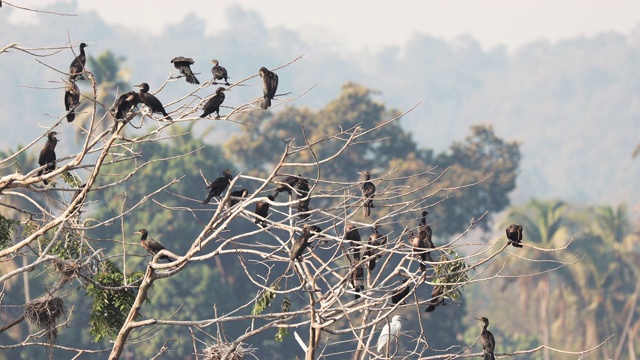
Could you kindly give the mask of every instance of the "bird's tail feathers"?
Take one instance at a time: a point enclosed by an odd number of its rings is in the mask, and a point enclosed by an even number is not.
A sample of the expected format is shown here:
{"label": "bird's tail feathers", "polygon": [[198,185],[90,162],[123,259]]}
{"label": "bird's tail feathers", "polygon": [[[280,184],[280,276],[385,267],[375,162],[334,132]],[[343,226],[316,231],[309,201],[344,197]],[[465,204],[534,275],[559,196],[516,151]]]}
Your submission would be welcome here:
{"label": "bird's tail feathers", "polygon": [[261,105],[261,109],[265,110],[269,108],[271,105],[271,99],[268,97],[263,97],[263,99]]}

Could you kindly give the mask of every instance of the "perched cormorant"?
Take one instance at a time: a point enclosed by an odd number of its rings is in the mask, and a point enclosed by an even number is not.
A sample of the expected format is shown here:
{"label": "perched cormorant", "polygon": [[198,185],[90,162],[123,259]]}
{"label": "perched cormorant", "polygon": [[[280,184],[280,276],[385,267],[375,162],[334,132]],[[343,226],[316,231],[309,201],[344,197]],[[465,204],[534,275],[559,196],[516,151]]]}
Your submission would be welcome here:
{"label": "perched cormorant", "polygon": [[381,352],[385,347],[389,347],[392,341],[398,339],[398,336],[401,330],[401,324],[400,320],[404,320],[401,316],[395,315],[392,319],[391,323],[385,324],[379,336],[377,343],[377,352]]}
{"label": "perched cormorant", "polygon": [[434,311],[436,307],[442,304],[443,305],[447,305],[443,303],[445,299],[443,295],[444,291],[444,286],[442,285],[434,285],[432,289],[431,296],[430,305],[426,308],[425,312],[430,312]]}
{"label": "perched cormorant", "polygon": [[214,95],[206,102],[203,109],[204,111],[200,118],[204,118],[204,117],[208,116],[214,112],[217,114],[216,119],[220,118],[219,110],[221,104],[225,101],[225,96],[224,92],[226,89],[220,86],[216,91]]}
{"label": "perched cormorant", "polygon": [[[269,209],[270,206],[268,202],[264,200],[261,200],[256,203],[254,212],[258,215],[263,218],[267,218]],[[263,220],[259,218],[256,218],[254,222],[263,228],[267,226],[266,220]],[[268,195],[267,197],[270,201],[274,201],[275,200],[273,196],[272,195]]]}
{"label": "perched cormorant", "polygon": [[369,237],[369,245],[371,245],[365,253],[365,254],[369,259],[369,266],[368,264],[369,271],[373,271],[376,266],[376,259],[382,256],[377,254],[379,253],[379,249],[375,248],[384,245],[387,241],[387,237],[380,234],[377,229],[377,226],[373,226],[372,233]]}
{"label": "perched cormorant", "polygon": [[298,238],[294,240],[291,251],[290,256],[291,261],[297,260],[300,261],[302,260],[302,255],[305,249],[307,248],[309,239],[311,235],[311,228],[308,224],[303,224],[302,229],[302,233],[298,237]]}
{"label": "perched cormorant", "polygon": [[[231,197],[240,198],[245,198],[248,194],[248,190],[244,188],[243,189],[232,191],[230,194]],[[232,207],[240,202],[240,200],[236,199],[230,199],[228,203],[228,207]]]}
{"label": "perched cormorant", "polygon": [[507,243],[516,247],[522,248],[523,246],[521,244],[523,227],[521,225],[511,224],[506,230],[506,235],[509,240]]}
{"label": "perched cormorant", "polygon": [[413,251],[420,257],[420,270],[425,272],[426,268],[426,263],[427,259],[431,262],[433,262],[429,251],[424,250],[430,248],[435,248],[431,240],[432,234],[431,227],[426,224],[426,217],[428,213],[427,211],[422,211],[422,219],[418,229],[418,236],[410,235],[409,241],[413,247]]}
{"label": "perched cormorant", "polygon": [[80,97],[80,91],[78,87],[73,80],[69,80],[65,87],[65,95],[64,100],[65,104],[65,108],[68,112],[66,116],[67,121],[72,122],[75,118],[75,114],[74,109],[79,105]]}
{"label": "perched cormorant", "polygon": [[[148,235],[148,231],[145,229],[141,229],[133,233],[136,234],[140,234],[141,236],[140,242],[143,247],[151,254],[155,256],[158,252],[166,248],[154,239],[147,239]],[[158,258],[161,260],[166,260],[169,262],[173,261],[168,255],[162,255]]]}
{"label": "perched cormorant", "polygon": [[70,75],[69,80],[75,80],[78,75],[81,79],[85,79],[81,73],[84,72],[84,69],[86,61],[86,55],[84,49],[88,45],[82,42],[79,47],[81,53],[71,62],[69,70]]}
{"label": "perched cormorant", "polygon": [[285,177],[275,190],[273,195],[275,199],[276,198],[280,192],[286,192],[290,195],[292,195],[292,190],[297,184],[299,180],[300,175],[296,176],[289,176]]}
{"label": "perched cormorant", "polygon": [[495,339],[492,333],[487,329],[489,325],[489,321],[486,317],[483,317],[474,319],[479,320],[484,323],[482,331],[480,335],[480,340],[482,344],[484,353],[484,360],[495,360],[494,352],[495,346]]}
{"label": "perched cormorant", "polygon": [[116,110],[114,117],[118,120],[124,120],[127,112],[128,112],[135,106],[141,102],[139,95],[133,91],[120,95],[116,100],[114,104],[111,108],[111,111]]}
{"label": "perched cormorant", "polygon": [[354,261],[359,262],[361,258],[360,250],[361,246],[361,237],[359,233],[357,228],[352,224],[347,224],[345,227],[345,233],[343,239],[350,241],[350,251],[352,252]]}
{"label": "perched cormorant", "polygon": [[214,59],[210,61],[214,66],[212,67],[211,72],[213,76],[213,80],[212,85],[217,85],[216,80],[224,80],[226,86],[230,86],[228,79],[229,77],[226,68],[219,66],[219,64],[218,60]]}
{"label": "perched cormorant", "polygon": [[355,293],[355,298],[356,300],[362,297],[358,294],[365,289],[364,282],[364,271],[362,266],[357,266],[356,261],[352,259],[352,266],[356,266],[352,273],[351,283],[354,288]]}
{"label": "perched cormorant", "polygon": [[[407,284],[407,285],[393,292],[392,295],[391,300],[393,304],[398,304],[401,300],[404,305],[406,296],[409,294],[411,288],[411,284]],[[404,285],[409,279],[404,278],[403,283]]]}
{"label": "perched cormorant", "polygon": [[233,178],[231,173],[231,169],[227,169],[223,171],[223,176],[217,178],[207,186],[210,190],[207,196],[202,203],[204,205],[208,204],[212,197],[216,196],[220,196],[230,183]]}
{"label": "perched cormorant", "polygon": [[175,68],[179,70],[181,74],[185,76],[188,83],[195,84],[199,84],[199,82],[195,76],[189,66],[192,65],[196,62],[191,58],[187,58],[179,56],[171,60],[175,67]]}
{"label": "perched cormorant", "polygon": [[373,198],[375,194],[376,188],[374,184],[370,180],[370,172],[366,171],[358,173],[364,175],[365,182],[361,186],[362,195],[364,199],[363,206],[363,217],[369,217],[370,215],[371,208],[374,207],[373,202]]}
{"label": "perched cormorant", "polygon": [[[309,212],[309,206],[311,198],[310,195],[307,199],[310,190],[309,181],[303,177],[299,177],[296,187],[297,192],[296,197],[297,200],[300,200],[297,205],[297,211],[300,213]],[[300,214],[299,217],[304,220],[308,218],[310,214]],[[301,200],[306,198],[306,200]]]}
{"label": "perched cormorant", "polygon": [[140,87],[139,93],[139,97],[142,103],[143,103],[149,108],[152,113],[161,113],[169,120],[173,119],[168,115],[163,106],[161,102],[153,95],[149,93],[149,85],[146,83],[142,83],[138,85],[134,85],[134,87]]}
{"label": "perched cormorant", "polygon": [[[45,168],[39,171],[37,175],[40,176],[44,174],[46,175],[55,169],[55,164],[56,158],[55,149],[58,139],[54,136],[59,133],[52,131],[47,134],[47,141],[40,153],[39,156],[38,162],[40,166],[46,166]],[[43,182],[46,186],[48,184],[48,180],[43,180]]]}
{"label": "perched cormorant", "polygon": [[263,100],[261,104],[261,109],[266,110],[271,106],[271,101],[276,94],[278,83],[278,75],[275,73],[270,71],[264,67],[259,68],[259,74],[262,78],[263,82]]}

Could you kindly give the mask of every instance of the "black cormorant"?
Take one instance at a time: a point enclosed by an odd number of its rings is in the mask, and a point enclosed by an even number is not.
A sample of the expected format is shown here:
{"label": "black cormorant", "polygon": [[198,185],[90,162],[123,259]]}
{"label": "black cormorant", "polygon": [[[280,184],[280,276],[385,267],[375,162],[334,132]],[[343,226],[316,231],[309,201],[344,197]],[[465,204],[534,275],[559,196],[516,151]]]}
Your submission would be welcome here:
{"label": "black cormorant", "polygon": [[506,230],[506,235],[509,241],[507,243],[516,247],[522,248],[523,246],[521,244],[523,227],[521,225],[511,224]]}
{"label": "black cormorant", "polygon": [[280,192],[286,192],[290,195],[292,195],[292,190],[298,183],[300,175],[296,176],[289,176],[285,177],[274,191],[274,195],[273,193],[274,198],[278,198],[277,197]]}
{"label": "black cormorant", "polygon": [[118,97],[115,102],[110,111],[116,110],[114,117],[118,120],[124,120],[128,112],[135,106],[142,102],[138,94],[137,92],[131,91]]}
{"label": "black cormorant", "polygon": [[81,53],[71,62],[69,70],[70,75],[69,80],[75,80],[78,75],[81,79],[85,79],[81,73],[85,71],[84,70],[86,61],[86,55],[84,49],[88,45],[82,42],[79,47]]}
{"label": "black cormorant", "polygon": [[426,262],[428,258],[430,262],[434,262],[430,255],[430,252],[424,250],[426,249],[435,247],[431,240],[432,234],[431,227],[426,224],[426,217],[428,212],[423,210],[421,223],[418,228],[418,235],[414,236],[413,234],[410,236],[409,241],[413,247],[413,251],[420,257],[420,271],[426,271]]}
{"label": "black cormorant", "polygon": [[[245,198],[248,194],[248,190],[244,188],[243,189],[232,191],[230,194],[231,197],[240,198]],[[228,207],[231,207],[239,203],[241,201],[238,199],[230,199],[228,203]]]}
{"label": "black cormorant", "polygon": [[226,86],[230,86],[228,79],[229,77],[226,68],[219,66],[219,64],[218,60],[214,59],[210,61],[214,66],[212,67],[211,72],[213,76],[213,80],[212,85],[217,85],[216,80],[224,80]]}
{"label": "black cormorant", "polygon": [[[54,136],[59,133],[52,131],[47,134],[47,141],[40,153],[39,156],[38,162],[40,166],[46,166],[45,168],[39,171],[37,175],[40,176],[44,174],[47,174],[55,169],[55,164],[56,158],[55,149],[58,139]],[[46,186],[48,184],[48,180],[43,180],[43,182]]]}
{"label": "black cormorant", "polygon": [[262,78],[263,82],[263,100],[261,104],[261,109],[266,110],[271,106],[271,101],[276,94],[278,83],[278,75],[275,73],[270,71],[264,67],[259,68],[259,74]]}
{"label": "black cormorant", "polygon": [[356,300],[360,298],[359,293],[365,289],[364,282],[364,271],[362,267],[357,265],[355,260],[352,261],[352,266],[356,266],[353,270],[351,279],[351,283],[354,288],[355,293],[355,298]]}
{"label": "black cormorant", "polygon": [[366,171],[358,173],[364,175],[365,182],[361,186],[362,195],[364,199],[363,206],[363,217],[369,217],[370,215],[371,208],[374,207],[373,202],[373,198],[375,194],[376,188],[374,184],[370,180],[370,172]]}
{"label": "black cormorant", "polygon": [[365,256],[369,257],[369,266],[368,264],[369,271],[373,271],[376,266],[376,259],[382,256],[378,255],[379,251],[378,247],[379,247],[387,243],[387,237],[380,234],[377,229],[377,226],[373,226],[372,233],[369,237],[369,245],[371,245],[365,253]]}
{"label": "black cormorant", "polygon": [[195,76],[189,66],[192,65],[196,62],[191,58],[187,58],[179,56],[171,60],[175,67],[175,68],[179,70],[181,74],[185,76],[188,83],[195,84],[199,84],[199,82]]}
{"label": "black cormorant", "polygon": [[[304,213],[309,211],[309,207],[311,198],[310,195],[307,199],[310,190],[309,181],[303,177],[299,177],[296,187],[297,192],[296,197],[297,200],[300,200],[297,205],[297,211],[300,213]],[[300,214],[299,217],[303,220],[308,218],[310,214]]]}
{"label": "black cormorant", "polygon": [[350,250],[353,255],[354,262],[359,262],[361,258],[361,253],[360,255],[361,247],[361,237],[359,233],[357,228],[352,224],[347,224],[345,227],[345,233],[343,239],[350,241]]}
{"label": "black cormorant", "polygon": [[484,360],[495,360],[494,352],[495,346],[495,339],[492,333],[487,329],[489,325],[489,321],[486,317],[483,317],[474,319],[479,320],[484,323],[482,333],[481,331],[480,340],[482,344],[484,353]]}
{"label": "black cormorant", "polygon": [[442,285],[434,285],[432,289],[431,295],[431,299],[429,305],[425,310],[425,312],[430,312],[434,311],[437,306],[442,305],[440,304],[445,305],[443,300],[445,300],[443,295],[444,291],[444,286]]}
{"label": "black cormorant", "polygon": [[143,103],[149,108],[152,113],[161,113],[169,120],[173,119],[168,115],[163,106],[161,102],[153,95],[149,93],[149,85],[146,83],[142,83],[138,85],[134,85],[134,87],[140,87],[139,93],[139,97],[142,103]]}
{"label": "black cormorant", "polygon": [[[401,300],[404,305],[406,296],[409,294],[411,288],[410,284],[407,284],[407,285],[393,292],[392,295],[391,300],[393,304],[398,304]],[[410,279],[404,279],[403,281],[403,285],[409,280]]]}
{"label": "black cormorant", "polygon": [[[141,229],[133,233],[136,234],[140,234],[141,236],[140,242],[143,247],[151,254],[155,256],[158,252],[166,248],[154,239],[147,239],[148,235],[148,231],[145,229]],[[173,261],[168,255],[162,255],[158,258],[161,260],[166,260],[169,262]]]}
{"label": "black cormorant", "polygon": [[[267,201],[263,200],[261,200],[256,203],[254,212],[258,215],[263,218],[267,218],[270,205]],[[267,226],[266,220],[263,220],[259,218],[256,218],[254,222],[263,228]],[[273,196],[272,195],[268,195],[267,197],[270,201],[274,201],[275,200]]]}
{"label": "black cormorant", "polygon": [[74,109],[79,105],[80,97],[80,91],[78,87],[73,80],[69,80],[65,87],[65,96],[64,98],[65,108],[68,112],[66,118],[68,122],[72,122],[75,118],[75,114]]}
{"label": "black cormorant", "polygon": [[303,224],[302,228],[302,232],[293,242],[291,251],[290,256],[291,261],[297,260],[301,262],[304,250],[307,248],[310,236],[311,236],[311,228],[308,224]]}
{"label": "black cormorant", "polygon": [[206,102],[203,109],[204,111],[200,118],[204,118],[204,117],[208,116],[214,112],[217,114],[216,119],[220,118],[219,110],[221,104],[225,101],[225,96],[224,92],[226,89],[220,86],[216,91],[214,95]]}
{"label": "black cormorant", "polygon": [[212,197],[221,195],[223,191],[227,188],[233,178],[231,173],[231,169],[227,169],[223,171],[223,176],[217,178],[207,186],[210,190],[207,196],[202,203],[204,205],[208,204]]}

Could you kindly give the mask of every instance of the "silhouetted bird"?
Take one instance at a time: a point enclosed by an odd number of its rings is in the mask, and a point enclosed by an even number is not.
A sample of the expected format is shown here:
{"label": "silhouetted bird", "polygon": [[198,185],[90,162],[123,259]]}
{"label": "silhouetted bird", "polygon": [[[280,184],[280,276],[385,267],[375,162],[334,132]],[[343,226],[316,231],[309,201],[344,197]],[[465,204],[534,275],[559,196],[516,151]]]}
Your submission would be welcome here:
{"label": "silhouetted bird", "polygon": [[127,113],[135,106],[141,102],[139,95],[135,91],[131,91],[118,97],[113,105],[110,110],[115,112],[114,117],[119,120],[125,119]]}
{"label": "silhouetted bird", "polygon": [[350,243],[350,250],[353,256],[354,261],[359,262],[361,258],[361,237],[359,233],[357,228],[352,224],[347,224],[345,227],[345,234],[343,238],[344,240],[348,240]]}
{"label": "silhouetted bird", "polygon": [[285,177],[275,190],[273,195],[275,199],[276,198],[280,192],[286,192],[290,195],[292,195],[292,189],[297,185],[300,175],[297,176],[289,176]]}
{"label": "silhouetted bird", "polygon": [[219,110],[221,104],[225,101],[225,96],[224,92],[226,89],[220,86],[216,91],[214,95],[206,102],[203,108],[204,112],[200,117],[201,118],[208,116],[214,112],[217,114],[216,119],[220,118]]}
{"label": "silhouetted bird", "polygon": [[506,235],[508,239],[509,239],[508,244],[512,245],[515,247],[522,248],[523,246],[521,244],[523,227],[521,225],[511,224],[506,230]]}
{"label": "silhouetted bird", "polygon": [[[402,301],[402,304],[405,304],[405,299],[409,293],[411,288],[410,284],[407,284],[407,285],[393,292],[391,299],[392,303],[396,304]],[[408,283],[406,282],[410,279],[403,279],[403,284]]]}
{"label": "silhouetted bird", "polygon": [[358,173],[364,175],[365,182],[361,186],[362,195],[364,199],[363,206],[363,217],[369,217],[370,215],[371,208],[374,207],[373,202],[373,198],[375,194],[376,188],[374,184],[370,180],[370,172],[366,171]]}
{"label": "silhouetted bird", "polygon": [[231,173],[231,169],[227,169],[222,172],[223,176],[217,178],[207,186],[210,190],[207,196],[202,203],[204,205],[208,204],[212,197],[216,196],[220,196],[230,183],[233,178]]}
{"label": "silhouetted bird", "polygon": [[290,255],[290,259],[293,261],[296,260],[301,261],[301,258],[305,249],[307,248],[309,239],[311,235],[311,228],[307,224],[303,224],[302,229],[302,233],[297,237],[293,243]]}
{"label": "silhouetted bird", "polygon": [[[269,209],[270,206],[268,202],[264,200],[261,200],[256,203],[254,212],[258,215],[263,218],[267,218]],[[259,218],[256,218],[254,222],[263,228],[267,226],[267,225],[266,221]],[[275,201],[274,196],[270,195],[266,197],[271,201]]]}
{"label": "silhouetted bird", "polygon": [[88,45],[82,42],[79,47],[81,53],[71,62],[69,70],[70,75],[69,80],[75,80],[79,76],[82,80],[85,77],[80,73],[84,72],[85,65],[86,61],[86,55],[84,49]]}
{"label": "silhouetted bird", "polygon": [[68,111],[66,118],[68,122],[72,122],[75,118],[75,114],[74,109],[79,105],[80,97],[80,91],[78,87],[73,80],[67,82],[65,89],[65,95],[64,99],[65,107],[66,111]]}
{"label": "silhouetted bird", "polygon": [[228,79],[229,77],[226,68],[219,66],[219,64],[218,60],[214,59],[210,61],[214,66],[212,67],[211,72],[213,76],[213,80],[212,85],[217,85],[216,80],[224,80],[226,86],[230,86]]}
{"label": "silhouetted bird", "polygon": [[380,250],[375,247],[379,247],[387,243],[387,237],[380,234],[377,229],[377,226],[373,226],[373,233],[369,237],[369,241],[367,242],[371,245],[365,253],[365,256],[369,257],[369,266],[368,264],[369,271],[373,271],[376,266],[376,259],[382,256],[378,254]]}
{"label": "silhouetted bird", "polygon": [[134,87],[140,87],[139,93],[139,97],[142,103],[143,103],[149,108],[152,113],[161,113],[169,120],[173,119],[168,115],[163,106],[161,102],[153,95],[149,93],[149,85],[146,83],[142,83],[138,85],[134,85]]}
{"label": "silhouetted bird", "polygon": [[431,296],[430,305],[426,308],[425,312],[430,312],[434,311],[437,306],[442,305],[440,304],[445,305],[443,300],[445,300],[443,295],[444,291],[444,286],[442,285],[434,285],[432,289]]}
{"label": "silhouetted bird", "polygon": [[484,323],[482,333],[481,331],[480,340],[482,344],[484,353],[484,360],[495,360],[494,352],[495,346],[495,339],[492,333],[488,329],[489,324],[489,320],[486,317],[474,318],[481,321]]}
{"label": "silhouetted bird", "polygon": [[263,100],[261,104],[261,109],[266,110],[271,106],[271,101],[276,94],[277,89],[278,85],[278,75],[270,71],[264,67],[259,68],[259,74],[262,78],[263,82]]}
{"label": "silhouetted bird", "polygon": [[[298,180],[296,187],[297,192],[296,197],[297,200],[300,200],[297,205],[297,211],[300,213],[304,213],[309,211],[309,208],[311,197],[306,198],[309,194],[310,190],[309,181],[301,176]],[[310,214],[300,214],[299,217],[303,220],[308,218]],[[301,200],[306,199],[307,200]]]}
{"label": "silhouetted bird", "polygon": [[355,268],[352,273],[351,283],[354,288],[355,293],[355,298],[356,300],[362,297],[358,294],[365,289],[364,282],[364,271],[362,266],[357,266],[355,260],[352,260],[352,267],[355,266]]}
{"label": "silhouetted bird", "polygon": [[189,66],[192,65],[196,62],[191,58],[187,58],[180,56],[171,60],[175,67],[175,68],[179,70],[181,74],[185,76],[188,83],[195,84],[199,84],[199,82],[195,76]]}
{"label": "silhouetted bird", "polygon": [[[240,198],[245,198],[248,194],[248,190],[244,188],[243,189],[232,191],[230,194],[231,197]],[[232,207],[240,202],[240,200],[236,199],[230,199],[228,203],[228,207]]]}
{"label": "silhouetted bird", "polygon": [[[38,162],[40,166],[47,166],[38,172],[37,176],[42,176],[43,174],[47,174],[56,169],[55,163],[56,159],[55,149],[58,139],[54,136],[59,133],[52,131],[48,133],[46,143],[44,147],[40,152]],[[48,180],[43,180],[43,182],[46,186],[48,184]]]}
{"label": "silhouetted bird", "polygon": [[426,224],[426,217],[428,212],[423,210],[421,223],[418,228],[418,235],[414,236],[412,232],[409,241],[413,248],[414,253],[420,257],[420,271],[426,271],[426,262],[428,258],[430,262],[434,262],[430,255],[430,252],[424,250],[426,249],[435,247],[431,240],[432,232],[430,226]]}
{"label": "silhouetted bird", "polygon": [[[148,231],[145,229],[141,229],[133,233],[136,234],[140,234],[141,238],[140,242],[143,247],[151,254],[155,256],[159,252],[166,248],[154,239],[147,239],[148,235]],[[166,260],[171,263],[172,258],[166,255],[162,255],[158,258],[161,260]]]}

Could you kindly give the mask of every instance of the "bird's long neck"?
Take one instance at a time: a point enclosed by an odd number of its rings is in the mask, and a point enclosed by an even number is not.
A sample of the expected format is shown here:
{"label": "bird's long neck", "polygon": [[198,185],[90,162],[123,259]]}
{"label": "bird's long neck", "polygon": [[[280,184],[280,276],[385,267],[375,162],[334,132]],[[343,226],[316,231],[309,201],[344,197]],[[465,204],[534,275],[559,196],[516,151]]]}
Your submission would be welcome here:
{"label": "bird's long neck", "polygon": [[483,332],[486,332],[488,328],[489,324],[489,322],[487,321],[485,321],[483,327]]}
{"label": "bird's long neck", "polygon": [[148,233],[146,232],[142,232],[141,237],[141,239],[142,241],[147,240]]}

